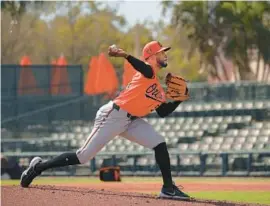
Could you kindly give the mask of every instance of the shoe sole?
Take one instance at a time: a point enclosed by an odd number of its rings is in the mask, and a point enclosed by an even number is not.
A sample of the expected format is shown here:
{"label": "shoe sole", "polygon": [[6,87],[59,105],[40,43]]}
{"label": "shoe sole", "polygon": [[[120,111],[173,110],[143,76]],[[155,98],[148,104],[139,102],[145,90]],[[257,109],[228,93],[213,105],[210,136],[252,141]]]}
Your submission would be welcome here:
{"label": "shoe sole", "polygon": [[40,157],[36,157],[32,159],[30,163],[28,168],[22,173],[20,180],[20,185],[25,188],[29,186],[30,185],[24,186],[26,185],[22,185],[22,180],[25,175],[27,175],[27,173],[31,167],[34,167],[37,163],[42,162],[42,159]]}
{"label": "shoe sole", "polygon": [[185,197],[175,196],[167,195],[161,192],[158,197],[159,198],[163,199],[167,199],[182,200],[192,200],[192,198],[190,197]]}

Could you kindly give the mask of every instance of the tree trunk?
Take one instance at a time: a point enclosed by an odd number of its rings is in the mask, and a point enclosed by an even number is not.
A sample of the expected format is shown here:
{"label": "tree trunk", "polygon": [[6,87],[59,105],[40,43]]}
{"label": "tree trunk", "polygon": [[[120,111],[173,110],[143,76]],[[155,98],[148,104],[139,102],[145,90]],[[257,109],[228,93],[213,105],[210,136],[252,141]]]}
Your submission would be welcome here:
{"label": "tree trunk", "polygon": [[234,71],[233,69],[235,77],[235,81],[240,81],[241,80],[240,77],[239,70],[238,66],[233,63]]}
{"label": "tree trunk", "polygon": [[267,73],[268,70],[267,65],[264,61],[263,65],[264,63],[263,72],[262,81],[266,81],[267,74],[268,72]]}
{"label": "tree trunk", "polygon": [[267,82],[269,81],[269,77],[270,73],[269,71],[270,69],[269,64],[265,64],[264,68],[265,72],[264,77],[264,81]]}
{"label": "tree trunk", "polygon": [[253,81],[256,80],[256,76],[250,69],[246,69],[246,65],[243,66],[243,65],[238,64],[240,79],[241,80]]}
{"label": "tree trunk", "polygon": [[220,54],[218,54],[217,57],[219,60],[223,71],[224,77],[226,81],[229,81],[229,77],[226,70],[224,63],[224,62],[220,56]]}
{"label": "tree trunk", "polygon": [[75,22],[71,24],[71,31],[72,35],[71,33],[72,39],[71,52],[71,56],[72,62],[70,63],[76,64],[75,59],[76,59],[75,55],[76,57],[75,46],[75,42],[76,44],[75,39],[75,37],[74,32],[75,34],[74,27]]}
{"label": "tree trunk", "polygon": [[260,67],[260,63],[261,55],[259,51],[258,52],[257,64],[256,73],[256,78],[259,82],[259,78],[260,70],[261,70]]}
{"label": "tree trunk", "polygon": [[256,75],[254,75],[254,73],[250,71],[249,72],[244,70],[245,69],[241,69],[240,67],[239,72],[241,80],[254,81],[256,80]]}

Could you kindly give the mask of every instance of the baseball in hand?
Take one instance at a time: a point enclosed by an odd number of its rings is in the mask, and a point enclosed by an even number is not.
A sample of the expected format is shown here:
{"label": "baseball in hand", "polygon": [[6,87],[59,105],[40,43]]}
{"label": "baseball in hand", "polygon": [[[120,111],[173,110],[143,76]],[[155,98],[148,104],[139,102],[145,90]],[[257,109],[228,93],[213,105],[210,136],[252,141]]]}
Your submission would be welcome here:
{"label": "baseball in hand", "polygon": [[121,57],[125,57],[127,56],[126,52],[122,49],[119,48],[115,45],[111,45],[109,48],[108,54],[110,55],[108,56]]}
{"label": "baseball in hand", "polygon": [[117,52],[118,49],[116,45],[114,44],[110,46],[111,53],[112,52]]}

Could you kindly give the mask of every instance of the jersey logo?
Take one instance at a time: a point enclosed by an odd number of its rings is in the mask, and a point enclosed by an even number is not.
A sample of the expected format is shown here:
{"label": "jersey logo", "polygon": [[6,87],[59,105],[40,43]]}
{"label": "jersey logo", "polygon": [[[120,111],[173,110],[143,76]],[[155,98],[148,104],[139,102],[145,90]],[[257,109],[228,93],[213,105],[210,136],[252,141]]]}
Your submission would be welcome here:
{"label": "jersey logo", "polygon": [[165,101],[164,94],[157,88],[157,84],[155,83],[153,84],[147,88],[145,95],[146,97],[162,103]]}

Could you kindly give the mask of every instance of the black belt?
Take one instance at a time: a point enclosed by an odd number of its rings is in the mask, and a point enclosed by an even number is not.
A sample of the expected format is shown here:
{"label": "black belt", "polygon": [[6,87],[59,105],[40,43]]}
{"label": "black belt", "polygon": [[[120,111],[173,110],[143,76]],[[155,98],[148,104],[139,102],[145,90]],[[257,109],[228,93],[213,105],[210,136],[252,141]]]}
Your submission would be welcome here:
{"label": "black belt", "polygon": [[[138,117],[134,116],[133,116],[127,112],[127,117],[131,119],[132,120],[134,120]],[[114,103],[113,104],[113,108],[117,110],[118,112],[120,109],[120,107]]]}

